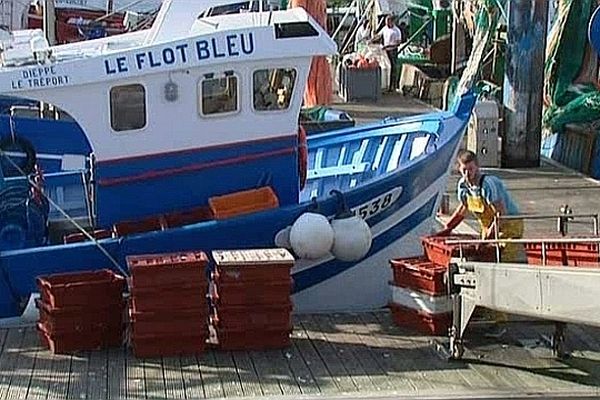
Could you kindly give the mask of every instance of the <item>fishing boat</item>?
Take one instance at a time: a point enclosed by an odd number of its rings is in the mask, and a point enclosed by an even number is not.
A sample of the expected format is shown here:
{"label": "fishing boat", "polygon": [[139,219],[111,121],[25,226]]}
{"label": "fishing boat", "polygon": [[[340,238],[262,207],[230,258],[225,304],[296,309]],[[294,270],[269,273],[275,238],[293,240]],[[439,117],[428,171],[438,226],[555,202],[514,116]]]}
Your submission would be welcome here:
{"label": "fishing boat", "polygon": [[[385,305],[389,298],[390,258],[418,254],[420,235],[427,233],[446,187],[447,176],[475,102],[472,92],[464,90],[450,110],[401,119],[389,118],[373,124],[306,136],[297,124],[312,56],[335,54],[336,46],[325,30],[302,9],[196,17],[205,10],[228,1],[165,0],[150,30],[51,47],[38,31],[28,31],[29,38],[4,49],[0,71],[0,94],[50,103],[75,122],[56,120],[51,130],[36,119],[12,127],[0,166],[0,317],[19,315],[35,288],[35,278],[43,274],[110,268],[127,273],[127,255],[193,250],[289,247],[298,259],[293,271],[293,298],[296,312],[373,309]],[[47,163],[39,169],[36,154],[43,154]],[[76,239],[68,235],[76,228],[84,232]]]}

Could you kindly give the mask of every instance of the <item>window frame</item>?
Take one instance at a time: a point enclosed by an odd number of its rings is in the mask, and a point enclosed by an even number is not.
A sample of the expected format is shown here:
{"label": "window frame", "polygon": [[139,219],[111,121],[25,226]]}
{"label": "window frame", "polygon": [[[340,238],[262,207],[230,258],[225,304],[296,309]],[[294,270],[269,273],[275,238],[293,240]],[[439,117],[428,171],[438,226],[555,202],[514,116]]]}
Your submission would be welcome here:
{"label": "window frame", "polygon": [[[252,111],[258,114],[269,113],[267,114],[276,113],[284,113],[289,112],[292,107],[294,99],[295,92],[297,87],[298,77],[299,73],[298,68],[289,66],[276,66],[278,67],[263,68],[253,69],[251,72],[251,105]],[[290,101],[287,108],[270,110],[268,109],[264,110],[260,110],[256,109],[255,104],[255,95],[254,84],[255,86],[254,76],[256,72],[264,70],[279,70],[282,69],[292,69],[295,73],[293,87],[292,95],[290,97]]]}
{"label": "window frame", "polygon": [[[201,76],[197,82],[196,87],[197,113],[200,118],[216,118],[229,116],[237,114],[242,111],[242,104],[241,100],[242,94],[240,82],[241,82],[241,75],[235,71],[224,71],[220,72],[206,73]],[[212,79],[221,79],[227,77],[236,77],[236,109],[232,111],[228,111],[215,113],[205,114],[203,111],[204,100],[202,83],[207,80]],[[228,76],[227,72],[232,72]]]}
{"label": "window frame", "polygon": [[[127,133],[140,131],[144,129],[148,126],[149,120],[149,107],[147,93],[148,91],[146,85],[140,82],[134,82],[136,83],[131,83],[116,85],[110,87],[108,92],[109,108],[109,123],[111,131],[116,134],[127,134]],[[113,125],[113,106],[112,93],[115,88],[127,87],[130,86],[138,86],[142,88],[144,97],[143,103],[144,107],[144,125],[138,128],[126,129],[117,130]]]}

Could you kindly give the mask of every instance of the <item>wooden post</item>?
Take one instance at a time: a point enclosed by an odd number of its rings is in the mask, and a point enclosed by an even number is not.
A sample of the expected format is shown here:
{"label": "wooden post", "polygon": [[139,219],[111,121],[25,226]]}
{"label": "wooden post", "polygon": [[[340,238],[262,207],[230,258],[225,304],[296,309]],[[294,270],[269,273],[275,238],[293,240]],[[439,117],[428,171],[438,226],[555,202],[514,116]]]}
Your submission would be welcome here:
{"label": "wooden post", "polygon": [[543,87],[548,9],[548,0],[509,0],[509,13],[508,36],[504,88],[504,100],[506,131],[506,136],[503,145],[502,159],[504,167],[539,167],[540,160],[542,105],[542,91]]}

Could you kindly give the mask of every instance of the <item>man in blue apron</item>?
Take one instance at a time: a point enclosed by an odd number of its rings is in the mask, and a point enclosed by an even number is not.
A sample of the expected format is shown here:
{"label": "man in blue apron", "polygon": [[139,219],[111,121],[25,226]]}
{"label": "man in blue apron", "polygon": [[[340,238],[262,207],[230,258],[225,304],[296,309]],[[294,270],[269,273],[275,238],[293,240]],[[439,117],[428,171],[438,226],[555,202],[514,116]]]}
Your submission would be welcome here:
{"label": "man in blue apron", "polygon": [[[516,215],[520,213],[518,207],[508,192],[503,182],[496,176],[482,174],[475,153],[468,151],[461,151],[458,156],[458,167],[462,177],[458,183],[457,194],[460,203],[440,235],[448,234],[462,222],[468,211],[479,221],[482,239],[494,239],[496,230],[495,221],[495,215]],[[512,220],[501,220],[498,227],[499,239],[517,239],[523,236],[523,220]],[[522,261],[522,246],[517,244],[507,244],[502,246],[501,253],[501,262],[517,262]]]}

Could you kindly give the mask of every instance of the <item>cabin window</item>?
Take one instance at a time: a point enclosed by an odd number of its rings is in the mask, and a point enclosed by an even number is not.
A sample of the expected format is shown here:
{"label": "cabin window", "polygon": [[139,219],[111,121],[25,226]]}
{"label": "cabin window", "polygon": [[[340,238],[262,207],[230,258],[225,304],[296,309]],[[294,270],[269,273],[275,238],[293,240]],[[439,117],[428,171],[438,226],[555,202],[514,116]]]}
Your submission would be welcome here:
{"label": "cabin window", "polygon": [[230,113],[238,111],[238,78],[230,72],[229,72],[220,77],[215,77],[211,74],[203,79],[200,83],[199,93],[200,99],[200,114],[206,116],[226,113]]}
{"label": "cabin window", "polygon": [[264,69],[255,71],[253,75],[254,105],[254,109],[258,111],[270,111],[285,110],[289,108],[292,99],[297,73],[295,69],[288,69],[281,68],[277,69]]}
{"label": "cabin window", "polygon": [[140,129],[146,125],[146,94],[144,86],[140,84],[132,84],[130,85],[117,86],[110,89],[110,95],[111,126],[114,131],[124,131]]}

